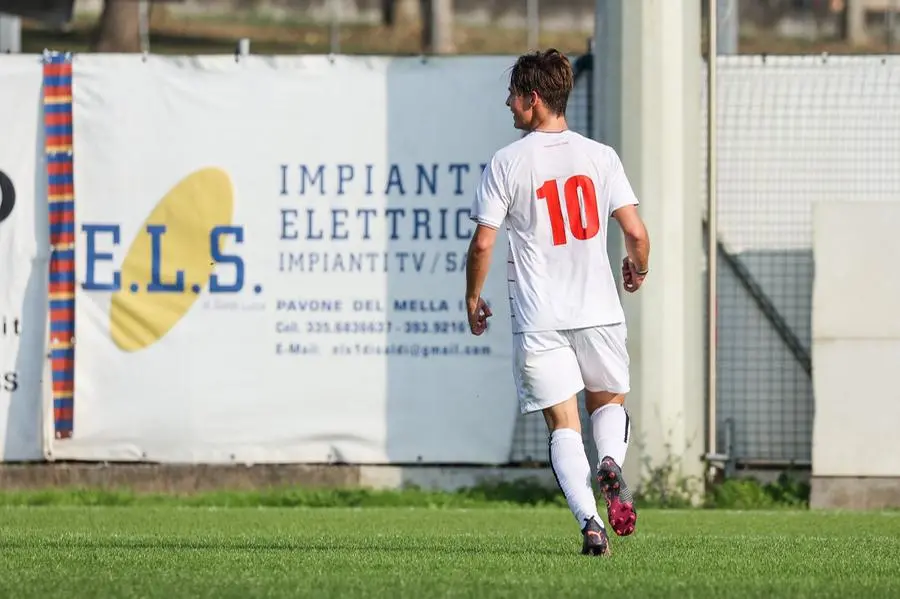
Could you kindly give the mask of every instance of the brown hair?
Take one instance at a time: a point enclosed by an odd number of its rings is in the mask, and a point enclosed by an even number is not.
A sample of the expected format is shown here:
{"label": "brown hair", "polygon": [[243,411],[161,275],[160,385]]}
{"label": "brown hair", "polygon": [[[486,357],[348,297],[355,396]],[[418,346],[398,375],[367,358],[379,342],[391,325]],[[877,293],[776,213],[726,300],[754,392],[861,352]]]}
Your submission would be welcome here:
{"label": "brown hair", "polygon": [[510,89],[517,95],[526,95],[533,91],[539,95],[549,110],[561,116],[565,115],[569,95],[574,85],[574,77],[572,67],[568,58],[556,49],[552,48],[542,52],[538,51],[520,56],[512,68],[510,79]]}

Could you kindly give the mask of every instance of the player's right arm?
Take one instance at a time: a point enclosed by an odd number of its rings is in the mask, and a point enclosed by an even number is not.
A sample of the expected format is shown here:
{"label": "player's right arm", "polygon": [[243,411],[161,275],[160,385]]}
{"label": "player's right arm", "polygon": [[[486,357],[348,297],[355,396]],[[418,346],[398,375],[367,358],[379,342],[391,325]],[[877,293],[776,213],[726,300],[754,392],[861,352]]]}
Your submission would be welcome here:
{"label": "player's right arm", "polygon": [[476,229],[470,242],[466,260],[466,301],[471,332],[476,335],[482,334],[486,327],[487,318],[491,316],[490,309],[482,298],[481,293],[488,274],[492,254],[498,230],[505,219],[510,205],[510,199],[504,179],[503,167],[495,154],[483,172],[481,181],[477,189],[469,217],[477,223]]}
{"label": "player's right arm", "polygon": [[635,205],[627,205],[620,208],[613,213],[613,217],[617,220],[623,232],[627,254],[628,258],[634,263],[639,273],[647,271],[649,267],[649,235],[644,223],[639,215]]}
{"label": "player's right arm", "polygon": [[609,187],[611,216],[618,222],[623,233],[627,255],[623,264],[623,278],[626,291],[636,291],[640,286],[649,270],[649,235],[645,225],[637,210],[638,201],[624,171],[624,168],[617,154],[614,154],[613,168]]}
{"label": "player's right arm", "polygon": [[635,205],[627,205],[620,208],[613,213],[613,217],[617,220],[623,232],[627,256],[623,269],[623,278],[626,290],[635,291],[639,288],[649,271],[649,236],[646,228],[638,213]]}

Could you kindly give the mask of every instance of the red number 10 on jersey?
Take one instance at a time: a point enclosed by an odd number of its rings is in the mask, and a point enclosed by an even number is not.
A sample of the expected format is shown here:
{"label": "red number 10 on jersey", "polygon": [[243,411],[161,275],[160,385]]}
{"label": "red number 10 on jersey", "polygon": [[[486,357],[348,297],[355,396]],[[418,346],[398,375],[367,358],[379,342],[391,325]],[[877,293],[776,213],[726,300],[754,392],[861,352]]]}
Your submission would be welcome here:
{"label": "red number 10 on jersey", "polygon": [[[569,230],[574,238],[580,240],[586,240],[595,236],[600,231],[600,220],[595,187],[593,181],[585,175],[575,175],[566,180],[563,187],[563,195],[568,217]],[[549,213],[553,245],[563,245],[567,243],[568,239],[557,180],[552,179],[543,183],[537,192],[537,198],[546,200]]]}

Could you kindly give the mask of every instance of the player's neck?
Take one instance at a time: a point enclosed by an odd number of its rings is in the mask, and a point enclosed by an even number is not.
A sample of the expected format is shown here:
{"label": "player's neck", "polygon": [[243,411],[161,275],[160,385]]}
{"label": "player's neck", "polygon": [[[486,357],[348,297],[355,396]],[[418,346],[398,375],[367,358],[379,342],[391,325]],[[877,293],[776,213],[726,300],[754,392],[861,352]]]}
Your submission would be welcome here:
{"label": "player's neck", "polygon": [[563,132],[568,130],[568,125],[564,116],[554,115],[546,115],[545,117],[536,119],[531,128],[532,132],[556,133]]}

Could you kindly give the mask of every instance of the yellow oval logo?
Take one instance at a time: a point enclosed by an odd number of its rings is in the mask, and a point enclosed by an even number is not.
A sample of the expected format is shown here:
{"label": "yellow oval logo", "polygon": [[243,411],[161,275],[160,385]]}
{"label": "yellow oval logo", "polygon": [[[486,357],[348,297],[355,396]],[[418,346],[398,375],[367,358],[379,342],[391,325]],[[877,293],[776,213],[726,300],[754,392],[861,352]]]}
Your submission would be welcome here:
{"label": "yellow oval logo", "polygon": [[[218,168],[206,168],[190,174],[174,186],[158,203],[142,225],[127,253],[121,268],[121,288],[112,295],[110,313],[110,332],[113,342],[124,351],[135,351],[146,348],[164,337],[188,312],[208,283],[214,267],[210,242],[210,232],[215,226],[231,225],[233,214],[233,188],[228,174]],[[183,278],[183,290],[161,292],[153,287],[152,282],[170,287],[176,285],[179,272]],[[220,252],[226,241],[219,239]]]}

